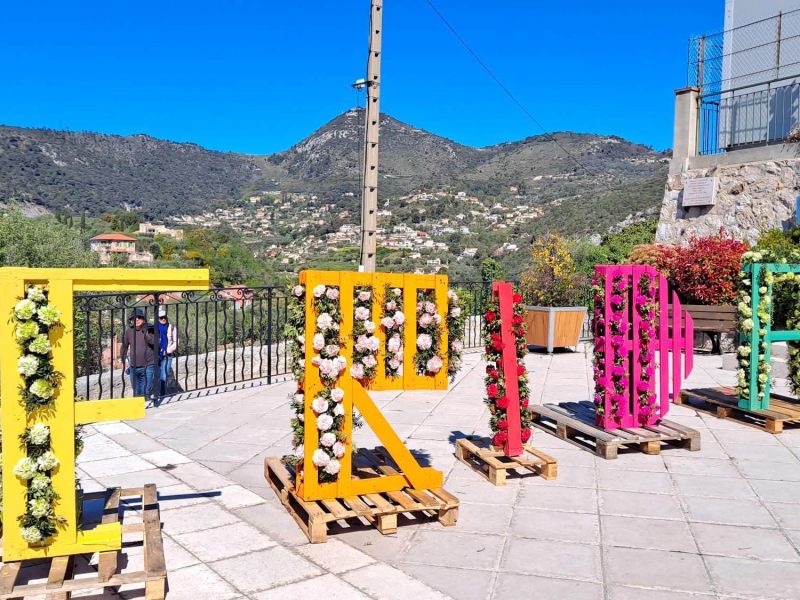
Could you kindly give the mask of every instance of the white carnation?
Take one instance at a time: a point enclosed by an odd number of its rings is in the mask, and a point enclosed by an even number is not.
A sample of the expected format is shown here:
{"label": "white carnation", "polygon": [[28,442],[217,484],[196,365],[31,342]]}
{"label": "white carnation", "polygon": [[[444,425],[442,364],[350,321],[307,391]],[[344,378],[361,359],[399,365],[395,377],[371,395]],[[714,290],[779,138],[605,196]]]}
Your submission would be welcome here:
{"label": "white carnation", "polygon": [[333,417],[327,414],[320,414],[317,419],[317,426],[320,431],[326,431],[330,430],[333,424]]}
{"label": "white carnation", "polygon": [[329,403],[325,398],[321,397],[316,397],[312,403],[312,408],[316,414],[320,414],[325,413],[328,409]]}
{"label": "white carnation", "polygon": [[324,467],[324,471],[331,475],[335,475],[339,472],[341,467],[340,462],[336,459],[330,459],[329,463]]}
{"label": "white carnation", "polygon": [[314,288],[312,293],[315,298],[320,298],[324,295],[326,290],[326,286],[322,284],[319,284]]}
{"label": "white carnation", "polygon": [[314,453],[312,457],[312,461],[314,465],[320,468],[326,467],[329,463],[331,459],[328,453],[321,449],[317,449]]}
{"label": "white carnation", "polygon": [[319,442],[321,446],[327,447],[331,447],[336,443],[337,439],[335,434],[330,432],[326,432],[320,436]]}
{"label": "white carnation", "polygon": [[336,442],[332,447],[332,452],[336,458],[340,458],[345,455],[346,448],[345,444],[341,442]]}

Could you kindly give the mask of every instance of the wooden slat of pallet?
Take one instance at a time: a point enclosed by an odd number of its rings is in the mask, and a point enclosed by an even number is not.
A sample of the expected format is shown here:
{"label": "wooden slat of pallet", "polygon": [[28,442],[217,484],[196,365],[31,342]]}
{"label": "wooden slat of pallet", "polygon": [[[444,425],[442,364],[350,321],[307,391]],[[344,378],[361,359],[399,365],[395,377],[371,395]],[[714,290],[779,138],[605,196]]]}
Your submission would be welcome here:
{"label": "wooden slat of pallet", "polygon": [[2,568],[0,568],[0,594],[7,594],[13,590],[22,562],[11,562],[9,563],[3,563]]}
{"label": "wooden slat of pallet", "polygon": [[[27,561],[5,563],[0,571],[0,598],[6,599],[45,594],[48,600],[66,600],[75,592],[84,592],[131,584],[145,584],[145,600],[164,600],[166,572],[158,513],[156,487],[152,483],[143,488],[113,489],[85,495],[82,502],[106,498],[102,523],[119,522],[119,502],[127,496],[142,496],[146,523],[148,514],[147,505],[151,505],[150,512],[155,512],[156,520],[149,528],[151,533],[141,543],[145,545],[144,560],[146,570],[123,573],[112,572],[108,578],[100,572],[110,562],[101,558],[108,553],[101,553],[97,576],[73,579],[74,556],[51,557],[47,581],[19,585],[15,585],[17,574]],[[123,533],[141,529],[134,526],[123,527]],[[123,544],[131,542],[123,538]],[[119,559],[114,559],[115,566]]]}
{"label": "wooden slat of pallet", "polygon": [[[118,564],[117,559],[119,554],[117,551],[99,552],[98,565],[98,576],[99,580],[105,582],[116,572]],[[111,489],[105,504],[102,519],[103,524],[119,522],[119,507],[121,492],[120,488]]]}
{"label": "wooden slat of pallet", "polygon": [[500,486],[505,485],[507,471],[513,469],[524,468],[538,474],[546,479],[555,479],[557,475],[556,460],[548,455],[538,451],[529,444],[522,445],[526,453],[508,458],[502,450],[496,450],[491,447],[488,439],[479,440],[480,445],[474,441],[464,438],[457,440],[455,455],[458,460],[474,469],[493,484]]}
{"label": "wooden slat of pallet", "polygon": [[349,510],[336,499],[330,500],[321,500],[320,503],[337,519],[342,519],[354,517],[358,515],[353,511]]}
{"label": "wooden slat of pallet", "polygon": [[[739,406],[735,388],[728,387],[720,387],[690,390],[682,393],[679,403],[688,402],[688,398],[694,398],[703,402],[716,406],[715,413],[717,417],[734,419],[735,417],[740,416],[737,420],[746,425],[764,430],[771,433],[782,433],[785,421],[800,421],[800,404],[785,396],[780,396],[776,402],[772,393],[770,399],[770,410],[750,410]],[[764,426],[754,423],[752,419],[764,420]]]}

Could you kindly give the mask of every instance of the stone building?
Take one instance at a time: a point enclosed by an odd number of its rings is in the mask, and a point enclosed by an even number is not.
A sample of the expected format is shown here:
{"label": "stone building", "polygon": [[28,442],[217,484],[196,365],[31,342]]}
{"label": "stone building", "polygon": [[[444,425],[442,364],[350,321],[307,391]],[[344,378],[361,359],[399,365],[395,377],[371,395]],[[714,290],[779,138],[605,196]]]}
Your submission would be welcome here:
{"label": "stone building", "polygon": [[722,230],[738,239],[755,242],[762,231],[774,228],[786,228],[795,224],[797,199],[800,191],[800,109],[800,0],[778,0],[771,2],[756,0],[726,0],[725,31],[690,39],[688,72],[690,85],[676,91],[673,154],[657,232],[657,241],[667,243],[685,243],[689,237],[710,235]]}

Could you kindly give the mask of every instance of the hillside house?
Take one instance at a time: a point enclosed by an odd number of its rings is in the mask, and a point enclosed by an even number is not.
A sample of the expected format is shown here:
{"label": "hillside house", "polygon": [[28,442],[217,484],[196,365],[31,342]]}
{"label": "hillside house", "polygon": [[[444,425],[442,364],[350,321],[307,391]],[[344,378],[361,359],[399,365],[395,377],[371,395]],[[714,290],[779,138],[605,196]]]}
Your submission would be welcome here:
{"label": "hillside house", "polygon": [[100,263],[104,265],[111,264],[115,257],[120,257],[124,258],[125,262],[130,262],[131,258],[136,254],[136,238],[119,233],[112,232],[98,235],[90,239],[90,250],[99,255]]}
{"label": "hillside house", "polygon": [[162,225],[153,224],[149,222],[139,223],[138,232],[142,234],[162,235],[171,237],[177,240],[182,240],[184,237],[184,231],[180,229],[172,229]]}

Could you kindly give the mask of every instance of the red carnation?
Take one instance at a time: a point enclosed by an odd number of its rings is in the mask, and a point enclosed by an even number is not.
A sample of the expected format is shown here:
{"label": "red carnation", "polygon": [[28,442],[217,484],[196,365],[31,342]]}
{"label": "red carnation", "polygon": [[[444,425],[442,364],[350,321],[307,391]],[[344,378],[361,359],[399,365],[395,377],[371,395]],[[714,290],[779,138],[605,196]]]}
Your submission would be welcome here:
{"label": "red carnation", "polygon": [[528,398],[522,398],[520,401],[520,407],[524,409],[528,407],[529,402]]}
{"label": "red carnation", "polygon": [[517,374],[518,376],[522,376],[526,374],[526,369],[524,365],[522,364],[518,364],[517,369]]}
{"label": "red carnation", "polygon": [[521,294],[517,293],[513,294],[513,302],[517,304],[522,302],[523,299]]}
{"label": "red carnation", "polygon": [[492,348],[497,351],[502,351],[504,347],[504,344],[499,340],[494,340],[492,343]]}
{"label": "red carnation", "polygon": [[488,372],[489,377],[495,380],[498,380],[500,376],[499,372],[496,370],[492,369],[492,370]]}
{"label": "red carnation", "polygon": [[491,323],[492,322],[496,320],[496,314],[492,311],[488,311],[485,315],[486,320]]}
{"label": "red carnation", "polygon": [[490,336],[492,340],[499,340],[501,339],[501,335],[502,334],[494,332],[496,333],[491,333],[491,335]]}
{"label": "red carnation", "polygon": [[523,318],[519,315],[515,315],[512,320],[512,324],[515,325],[519,325],[523,323]]}
{"label": "red carnation", "polygon": [[497,425],[498,429],[503,430],[507,430],[508,428],[508,421],[505,419],[502,419],[498,420]]}
{"label": "red carnation", "polygon": [[495,384],[489,384],[486,389],[488,397],[493,399],[497,397],[498,391],[498,386]]}
{"label": "red carnation", "polygon": [[521,431],[521,439],[523,442],[527,442],[530,438],[532,433],[530,428],[523,428]]}
{"label": "red carnation", "polygon": [[505,396],[501,396],[503,397],[497,398],[496,403],[497,407],[504,410],[507,409],[510,403],[509,398]]}
{"label": "red carnation", "polygon": [[492,439],[492,444],[497,447],[503,446],[507,442],[508,437],[506,432],[501,431],[494,435]]}

